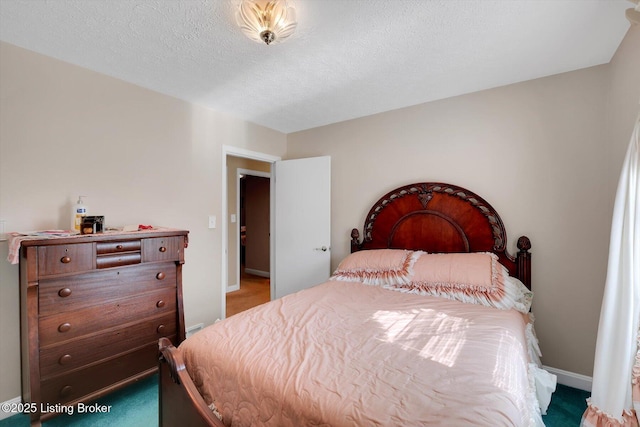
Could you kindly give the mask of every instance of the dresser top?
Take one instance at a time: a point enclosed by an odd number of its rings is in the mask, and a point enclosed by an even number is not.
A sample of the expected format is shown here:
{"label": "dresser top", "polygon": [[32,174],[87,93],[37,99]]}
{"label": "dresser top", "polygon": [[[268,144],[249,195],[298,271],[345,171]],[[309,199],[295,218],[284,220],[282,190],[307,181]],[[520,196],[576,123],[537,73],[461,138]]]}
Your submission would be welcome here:
{"label": "dresser top", "polygon": [[187,236],[190,231],[178,229],[159,227],[147,230],[126,232],[120,231],[109,231],[93,234],[79,234],[61,237],[57,236],[46,237],[40,236],[19,235],[15,237],[20,239],[20,243],[21,247],[37,246],[54,245],[76,243],[101,242],[128,240],[147,238],[175,236],[182,235]]}

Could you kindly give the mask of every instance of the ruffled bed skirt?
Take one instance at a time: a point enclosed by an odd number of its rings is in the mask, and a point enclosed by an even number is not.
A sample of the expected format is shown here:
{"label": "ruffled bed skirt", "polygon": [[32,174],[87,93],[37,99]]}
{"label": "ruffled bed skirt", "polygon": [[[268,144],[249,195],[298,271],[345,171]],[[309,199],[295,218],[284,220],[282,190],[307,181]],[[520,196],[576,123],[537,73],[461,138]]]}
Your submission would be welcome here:
{"label": "ruffled bed skirt", "polygon": [[617,418],[605,413],[594,406],[589,399],[588,401],[588,407],[583,416],[581,426],[584,427],[639,427],[638,421],[634,410],[624,412],[622,418]]}

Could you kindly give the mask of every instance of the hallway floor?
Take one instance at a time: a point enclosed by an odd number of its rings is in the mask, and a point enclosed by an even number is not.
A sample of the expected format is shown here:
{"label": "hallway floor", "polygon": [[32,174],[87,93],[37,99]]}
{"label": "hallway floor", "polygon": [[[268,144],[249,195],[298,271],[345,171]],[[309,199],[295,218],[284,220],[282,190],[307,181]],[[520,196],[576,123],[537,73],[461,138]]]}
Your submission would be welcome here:
{"label": "hallway floor", "polygon": [[226,293],[226,316],[228,317],[253,307],[270,301],[270,279],[245,273],[243,268],[241,268],[241,277],[240,290],[232,292]]}

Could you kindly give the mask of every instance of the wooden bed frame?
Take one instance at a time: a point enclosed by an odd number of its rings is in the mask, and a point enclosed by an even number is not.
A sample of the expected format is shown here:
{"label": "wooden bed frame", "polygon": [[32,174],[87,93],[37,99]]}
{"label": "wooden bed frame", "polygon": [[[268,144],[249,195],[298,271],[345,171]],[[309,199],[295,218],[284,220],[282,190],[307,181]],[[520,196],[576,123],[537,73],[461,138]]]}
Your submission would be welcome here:
{"label": "wooden bed frame", "polygon": [[478,195],[464,188],[449,184],[428,182],[408,185],[396,189],[386,194],[376,202],[367,215],[364,226],[364,238],[361,243],[358,229],[352,229],[351,252],[366,249],[395,248],[419,250],[435,253],[494,252],[500,261],[509,271],[510,275],[518,278],[531,290],[531,254],[527,251],[532,247],[529,238],[523,235],[519,238],[517,244],[519,251],[516,257],[509,255],[506,248],[507,242],[507,235],[501,218],[491,205]]}
{"label": "wooden bed frame", "polygon": [[[507,236],[502,220],[493,207],[482,198],[470,191],[451,184],[425,182],[400,187],[386,194],[375,203],[367,215],[363,229],[364,237],[361,242],[358,228],[351,231],[351,251],[385,248],[398,248],[448,253],[457,252],[494,252],[511,275],[521,280],[531,290],[531,241],[525,236],[520,237],[517,242],[518,254],[514,257],[507,252]],[[216,417],[199,393],[187,371],[179,350],[168,340],[164,338],[159,341],[160,361],[159,426],[203,426],[224,427],[223,423]]]}

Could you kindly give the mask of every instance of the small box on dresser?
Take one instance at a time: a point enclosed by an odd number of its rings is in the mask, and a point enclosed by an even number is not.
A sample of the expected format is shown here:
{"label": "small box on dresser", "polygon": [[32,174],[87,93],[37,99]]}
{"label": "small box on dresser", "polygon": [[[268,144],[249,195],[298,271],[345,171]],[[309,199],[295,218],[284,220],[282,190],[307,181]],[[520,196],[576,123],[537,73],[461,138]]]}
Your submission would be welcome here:
{"label": "small box on dresser", "polygon": [[21,339],[22,363],[22,395],[24,403],[33,403],[37,411],[31,414],[31,424],[36,425],[58,414],[39,411],[52,405],[71,405],[94,400],[112,391],[157,372],[157,343],[159,338],[167,337],[177,346],[185,337],[184,317],[182,299],[182,266],[184,262],[184,251],[188,243],[188,230],[159,229],[132,233],[109,233],[45,239],[26,240],[21,243],[20,256]]}

